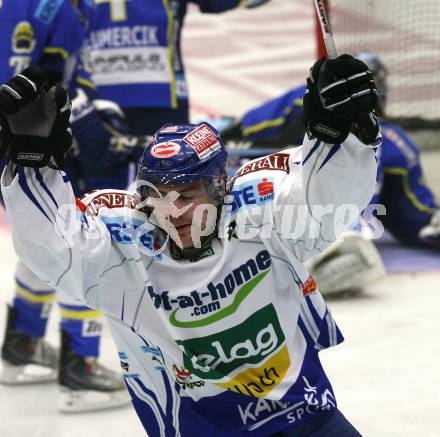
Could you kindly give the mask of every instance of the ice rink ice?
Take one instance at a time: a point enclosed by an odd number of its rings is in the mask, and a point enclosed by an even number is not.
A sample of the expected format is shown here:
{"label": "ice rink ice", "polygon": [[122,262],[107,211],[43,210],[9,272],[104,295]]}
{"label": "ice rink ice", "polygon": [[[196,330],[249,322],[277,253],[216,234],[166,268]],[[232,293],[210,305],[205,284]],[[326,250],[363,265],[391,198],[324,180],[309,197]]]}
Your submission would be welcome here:
{"label": "ice rink ice", "polygon": [[[325,369],[333,385],[340,409],[359,430],[364,437],[440,437],[440,255],[438,268],[430,272],[392,274],[358,294],[329,300],[328,304],[345,337],[345,342],[320,354]],[[187,20],[184,40],[187,66],[194,115],[223,113],[236,115],[304,80],[314,57],[312,8],[285,0],[274,0],[259,11],[230,12],[222,16],[208,17],[191,10]],[[139,437],[146,435],[131,406],[116,410],[76,415],[64,415],[57,412],[58,389],[55,383],[26,387],[0,387],[0,437]],[[8,226],[2,214],[0,218],[0,289],[0,332],[3,337],[6,304],[13,295],[13,271],[15,260]],[[429,183],[440,197],[440,151],[422,155]],[[116,370],[120,367],[109,332],[106,328],[102,338],[101,361]],[[59,343],[57,327],[59,315],[55,305],[50,320],[48,338],[54,345]]]}

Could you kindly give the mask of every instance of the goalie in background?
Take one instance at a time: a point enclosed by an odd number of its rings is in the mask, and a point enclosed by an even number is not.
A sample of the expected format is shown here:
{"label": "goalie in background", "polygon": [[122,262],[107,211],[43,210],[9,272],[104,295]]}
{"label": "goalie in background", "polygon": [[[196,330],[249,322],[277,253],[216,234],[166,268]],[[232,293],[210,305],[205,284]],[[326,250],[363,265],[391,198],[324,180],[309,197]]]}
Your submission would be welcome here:
{"label": "goalie in background", "polygon": [[[385,111],[388,93],[387,76],[387,69],[377,56],[368,52],[362,52],[355,56],[366,63],[372,73],[379,91],[379,107],[380,125],[384,143],[378,154],[378,170],[376,190],[370,204],[383,204],[387,214],[374,216],[398,241],[407,246],[428,247],[440,250],[440,209],[430,188],[426,185],[420,160],[419,148],[399,126],[385,120]],[[258,157],[258,147],[289,146],[300,143],[305,130],[302,121],[304,91],[307,86],[303,84],[290,90],[286,93],[255,108],[244,114],[239,121],[233,121],[231,117],[222,117],[213,124],[221,129],[222,135],[226,143],[244,143],[249,150],[232,152],[245,159],[249,156]],[[365,232],[350,232],[344,236],[344,241],[336,242],[318,257],[310,260],[308,266],[319,282],[321,291],[325,294],[360,288],[368,283],[381,278],[384,274],[384,268],[379,254],[368,235],[368,228],[360,224]],[[266,154],[267,150],[261,150],[261,155]],[[239,160],[238,165],[243,164],[243,159]]]}

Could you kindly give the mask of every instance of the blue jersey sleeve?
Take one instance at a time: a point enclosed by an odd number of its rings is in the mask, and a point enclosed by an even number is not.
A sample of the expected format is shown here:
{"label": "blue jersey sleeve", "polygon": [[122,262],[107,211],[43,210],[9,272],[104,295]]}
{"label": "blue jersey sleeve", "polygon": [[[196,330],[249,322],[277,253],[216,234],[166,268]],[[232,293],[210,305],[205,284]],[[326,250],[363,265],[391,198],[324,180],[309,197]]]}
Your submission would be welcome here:
{"label": "blue jersey sleeve", "polygon": [[38,65],[61,78],[64,68],[66,59],[80,47],[84,37],[80,19],[69,0],[16,0],[4,2],[0,10],[0,35],[0,82],[2,83],[32,64]]}
{"label": "blue jersey sleeve", "polygon": [[[53,80],[61,80],[64,74],[68,69],[64,69],[68,58],[73,66],[76,62],[76,57],[85,40],[85,35],[79,14],[72,6],[70,1],[60,1],[52,0],[58,7],[56,12],[46,22],[49,26],[42,57],[38,64],[52,75]],[[42,3],[49,0],[41,0]]]}
{"label": "blue jersey sleeve", "polygon": [[384,226],[397,238],[405,244],[416,245],[421,245],[418,235],[419,230],[429,222],[434,211],[437,206],[432,192],[426,184],[420,160],[420,154],[417,146],[405,132],[398,126],[388,123],[381,123],[381,129],[383,137],[382,154],[379,161],[378,180],[379,189],[372,202],[383,203],[387,210],[386,215],[381,217]]}
{"label": "blue jersey sleeve", "polygon": [[[244,139],[252,141],[265,141],[274,139],[282,133],[288,125],[301,121],[301,116],[303,109],[303,98],[306,86],[301,85],[276,98],[265,103],[249,111],[242,117],[241,124],[241,128]],[[291,143],[301,143],[302,138],[294,138]]]}
{"label": "blue jersey sleeve", "polygon": [[[82,45],[84,43],[85,37],[83,26],[79,15],[71,4],[70,0],[58,1],[52,0],[52,3],[60,3],[59,9],[50,22],[50,31],[45,46],[44,52],[47,54],[51,54],[60,56],[65,59],[76,52]],[[43,1],[49,2],[49,0],[42,0]]]}

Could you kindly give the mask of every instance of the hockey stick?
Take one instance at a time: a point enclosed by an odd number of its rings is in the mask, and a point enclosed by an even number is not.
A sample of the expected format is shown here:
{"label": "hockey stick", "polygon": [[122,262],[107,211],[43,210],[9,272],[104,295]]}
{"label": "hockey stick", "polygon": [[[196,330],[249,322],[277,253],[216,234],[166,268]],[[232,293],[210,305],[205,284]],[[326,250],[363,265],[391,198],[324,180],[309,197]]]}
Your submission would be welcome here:
{"label": "hockey stick", "polygon": [[[326,12],[324,4],[324,0],[314,0],[315,7],[316,11],[319,21],[322,33],[323,38],[327,53],[329,59],[336,59],[338,56],[336,46],[333,37],[329,21]],[[373,124],[377,124],[377,118],[373,110],[371,113],[358,114],[359,116],[368,117]],[[378,146],[374,143],[371,145],[366,147],[376,148]],[[354,122],[354,124],[357,128],[360,132],[359,123]]]}
{"label": "hockey stick", "polygon": [[314,2],[321,29],[324,42],[329,59],[336,59],[338,55],[337,52],[330,25],[326,12],[324,4],[324,0],[314,0]]}

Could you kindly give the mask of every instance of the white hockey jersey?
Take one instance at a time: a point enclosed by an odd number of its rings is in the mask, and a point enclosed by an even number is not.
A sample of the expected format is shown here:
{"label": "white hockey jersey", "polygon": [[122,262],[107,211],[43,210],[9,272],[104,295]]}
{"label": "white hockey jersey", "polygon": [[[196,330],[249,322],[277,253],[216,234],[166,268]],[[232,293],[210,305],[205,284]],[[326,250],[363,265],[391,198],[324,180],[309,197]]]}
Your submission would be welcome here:
{"label": "white hockey jersey", "polygon": [[146,255],[139,245],[152,249],[160,246],[160,233],[153,230],[133,239],[133,231],[145,222],[147,216],[132,207],[130,193],[108,190],[98,191],[82,198],[80,205],[95,205],[94,214],[72,213],[75,198],[64,173],[46,167],[41,169],[15,168],[9,163],[2,176],[2,189],[17,254],[41,279],[104,313],[110,324],[126,382],[139,417],[150,436],[221,436],[268,435],[289,427],[317,413],[337,408],[331,386],[320,364],[317,351],[341,342],[343,338],[311,277],[301,263],[326,248],[341,230],[341,217],[349,215],[353,221],[372,198],[376,173],[375,150],[366,147],[351,134],[342,145],[330,145],[306,139],[303,146],[252,161],[240,169],[231,182],[229,224],[199,260],[174,259],[169,249],[153,256]]}

